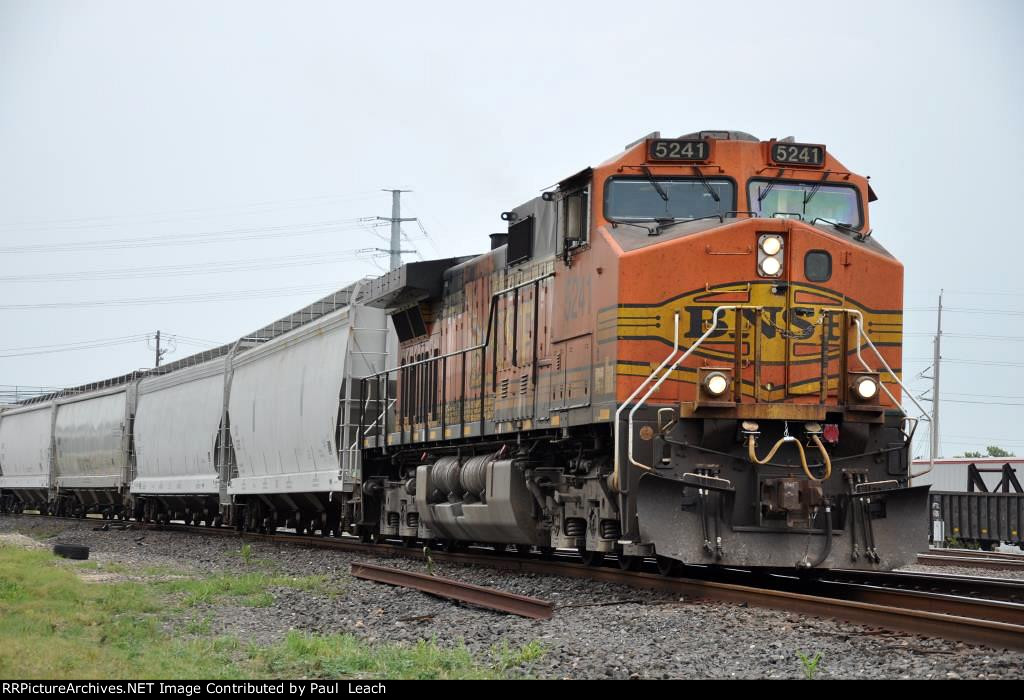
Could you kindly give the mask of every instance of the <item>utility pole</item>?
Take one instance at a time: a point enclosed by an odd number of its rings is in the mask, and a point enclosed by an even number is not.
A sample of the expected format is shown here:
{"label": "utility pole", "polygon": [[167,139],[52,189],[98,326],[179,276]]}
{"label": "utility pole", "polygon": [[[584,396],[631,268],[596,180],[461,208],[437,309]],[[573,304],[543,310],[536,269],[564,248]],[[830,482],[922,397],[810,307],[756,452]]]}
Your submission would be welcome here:
{"label": "utility pole", "polygon": [[934,460],[940,457],[941,446],[939,429],[940,407],[940,373],[943,297],[944,290],[940,290],[937,318],[937,330],[934,340],[933,375],[932,394],[933,410],[931,424],[930,467],[934,468]]}
{"label": "utility pole", "polygon": [[401,250],[401,223],[416,221],[416,218],[401,218],[401,194],[404,192],[411,192],[411,190],[391,189],[384,189],[381,191],[392,192],[392,213],[391,217],[375,217],[379,220],[391,222],[390,255],[390,270],[394,270],[401,266],[401,253],[406,251]]}
{"label": "utility pole", "polygon": [[[173,337],[171,338],[172,344],[171,342],[172,347],[167,347],[161,348],[161,331],[158,330],[155,335],[155,367],[158,368],[164,355],[176,349],[176,344]],[[148,337],[147,339],[147,346],[148,344]]]}

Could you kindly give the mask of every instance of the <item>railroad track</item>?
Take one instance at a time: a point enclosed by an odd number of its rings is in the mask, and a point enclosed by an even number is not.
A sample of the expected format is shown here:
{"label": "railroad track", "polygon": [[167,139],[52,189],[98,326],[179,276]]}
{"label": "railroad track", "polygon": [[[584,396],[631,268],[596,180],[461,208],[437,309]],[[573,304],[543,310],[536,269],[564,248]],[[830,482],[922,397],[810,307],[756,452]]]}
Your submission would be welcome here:
{"label": "railroad track", "polygon": [[[180,531],[200,535],[221,536],[337,550],[376,556],[424,559],[512,571],[590,579],[681,595],[689,598],[742,604],[841,620],[868,626],[1024,651],[1024,581],[896,572],[831,571],[826,573],[798,574],[791,571],[750,571],[701,566],[681,566],[678,575],[665,576],[656,572],[652,561],[643,572],[629,572],[607,566],[586,566],[574,554],[557,552],[549,557],[526,553],[511,553],[472,547],[460,552],[447,552],[387,543],[367,544],[352,538],[329,538],[282,533],[272,534],[241,533],[227,528],[194,527],[181,524],[161,525],[130,523],[132,528]],[[94,520],[98,524],[118,528],[119,522]],[[81,523],[82,519],[61,518]]]}
{"label": "railroad track", "polygon": [[971,550],[954,550],[932,549],[927,553],[918,554],[918,564],[940,566],[956,566],[968,568],[980,568],[994,570],[1012,570],[1024,568],[1024,554],[989,552],[982,552]]}
{"label": "railroad track", "polygon": [[1020,552],[1003,552],[953,548],[939,548],[931,547],[926,554],[988,559],[1007,559],[1024,561],[1024,551]]}

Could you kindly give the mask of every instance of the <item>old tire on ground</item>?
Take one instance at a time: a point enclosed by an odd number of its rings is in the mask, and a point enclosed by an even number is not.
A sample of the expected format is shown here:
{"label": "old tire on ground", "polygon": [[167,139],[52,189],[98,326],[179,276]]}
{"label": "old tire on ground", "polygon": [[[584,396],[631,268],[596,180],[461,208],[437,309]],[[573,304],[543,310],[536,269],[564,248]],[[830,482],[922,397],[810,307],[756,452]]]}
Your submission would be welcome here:
{"label": "old tire on ground", "polygon": [[89,556],[89,547],[85,546],[64,544],[55,544],[53,547],[54,554],[61,557],[74,560],[87,560]]}

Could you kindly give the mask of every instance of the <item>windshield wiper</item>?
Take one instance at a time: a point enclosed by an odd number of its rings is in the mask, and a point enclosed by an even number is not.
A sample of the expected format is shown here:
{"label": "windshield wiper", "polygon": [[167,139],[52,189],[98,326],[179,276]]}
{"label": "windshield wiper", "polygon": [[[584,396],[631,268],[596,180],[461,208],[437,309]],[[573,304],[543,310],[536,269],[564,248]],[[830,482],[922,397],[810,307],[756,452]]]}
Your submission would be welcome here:
{"label": "windshield wiper", "polygon": [[644,173],[663,201],[667,203],[669,199],[668,195],[661,185],[656,179],[648,167],[644,166],[642,169]]}
{"label": "windshield wiper", "polygon": [[694,171],[707,191],[711,194],[715,202],[720,202],[720,197],[714,189],[710,185],[698,166],[693,166]]}
{"label": "windshield wiper", "polygon": [[803,202],[805,214],[806,212],[806,206],[817,193],[830,174],[830,171],[825,171],[822,176],[822,177],[818,182],[814,184],[810,191],[805,193]]}
{"label": "windshield wiper", "polygon": [[643,224],[620,220],[612,219],[608,219],[609,222],[616,226],[621,225],[625,225],[640,228],[647,232],[648,235],[653,235],[655,229],[644,225]]}

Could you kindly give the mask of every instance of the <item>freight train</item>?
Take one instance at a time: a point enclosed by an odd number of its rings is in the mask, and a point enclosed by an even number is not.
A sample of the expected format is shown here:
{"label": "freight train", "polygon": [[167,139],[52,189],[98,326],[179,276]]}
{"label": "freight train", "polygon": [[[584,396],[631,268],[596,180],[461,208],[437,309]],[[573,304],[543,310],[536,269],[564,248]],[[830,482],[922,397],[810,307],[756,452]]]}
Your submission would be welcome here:
{"label": "freight train", "polygon": [[7,508],[198,522],[264,531],[287,527],[310,533],[459,546],[482,543],[522,551],[575,550],[590,565],[608,558],[631,570],[648,558],[669,574],[679,562],[736,567],[894,569],[927,547],[928,486],[910,486],[909,446],[917,423],[901,406],[902,266],[872,235],[868,204],[877,199],[866,177],[848,170],[825,146],[787,139],[764,141],[737,131],[703,131],[672,139],[651,133],[601,165],[574,173],[529,202],[500,214],[508,230],[490,236],[491,250],[481,255],[409,263],[215,351],[161,368],[29,402],[0,412],[0,483]]}
{"label": "freight train", "polygon": [[[911,481],[915,485],[927,485],[931,488],[929,516],[932,544],[938,546],[965,545],[976,546],[987,550],[1002,544],[1024,547],[1024,492],[1019,473],[1024,464],[1024,458],[1006,457],[935,459],[932,470]],[[915,460],[915,471],[925,472],[925,466],[930,466],[926,460]]]}

